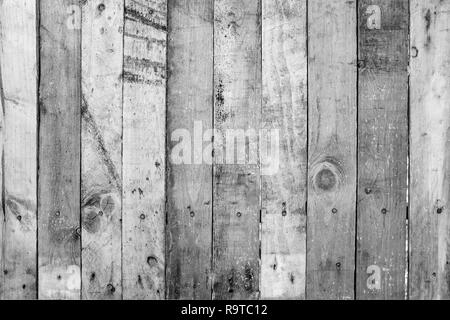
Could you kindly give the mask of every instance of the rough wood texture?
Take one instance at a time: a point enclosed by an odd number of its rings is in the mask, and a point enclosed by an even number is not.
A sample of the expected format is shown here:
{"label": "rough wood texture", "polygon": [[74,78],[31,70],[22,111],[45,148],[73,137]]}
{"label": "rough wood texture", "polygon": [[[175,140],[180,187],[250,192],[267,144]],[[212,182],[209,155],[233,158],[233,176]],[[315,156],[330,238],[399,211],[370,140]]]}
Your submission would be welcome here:
{"label": "rough wood texture", "polygon": [[[228,162],[239,147],[233,148],[228,154],[222,150],[220,140],[225,143],[228,130],[253,130],[258,134],[261,118],[261,63],[260,0],[243,1],[237,0],[215,0],[214,82],[215,88],[215,127],[218,131],[214,138],[214,190],[213,209],[214,213],[213,238],[213,262],[214,274],[213,299],[253,299],[259,297],[259,257],[260,243],[259,238],[260,206],[260,172],[257,147],[254,146],[254,141],[243,143],[250,147],[247,161],[240,161],[236,158]],[[228,139],[230,144],[235,141]],[[253,157],[257,161],[250,161]]]}
{"label": "rough wood texture", "polygon": [[[170,62],[168,66],[168,95],[167,125],[168,157],[169,161],[167,195],[167,298],[172,299],[211,299],[211,285],[210,272],[211,266],[212,194],[212,177],[211,152],[203,158],[203,149],[208,150],[207,145],[211,145],[211,135],[207,136],[207,131],[213,128],[213,0],[169,0],[168,23],[168,57]],[[181,130],[189,130],[191,141],[186,141],[191,152],[190,162],[182,164],[177,163],[176,159],[172,159],[172,152],[176,151],[175,146],[181,143],[176,134]]]}
{"label": "rough wood texture", "polygon": [[82,203],[82,261],[83,299],[120,299],[122,294],[121,281],[121,243],[122,139],[122,81],[123,39],[123,0],[92,0],[85,3],[82,8],[82,90],[83,95],[82,114],[82,187],[81,191]]}
{"label": "rough wood texture", "polygon": [[33,299],[37,298],[36,275],[37,264],[36,257],[36,216],[37,176],[37,85],[36,2],[32,0],[5,0],[0,2],[0,146],[2,156],[2,162],[0,170],[1,213],[0,220],[0,299]]}
{"label": "rough wood texture", "polygon": [[40,112],[39,153],[38,209],[39,299],[79,299],[81,282],[80,269],[80,256],[81,252],[80,235],[80,145],[81,75],[81,52],[80,21],[81,9],[75,0],[54,1],[50,0],[40,0],[40,91],[39,96]]}
{"label": "rough wood texture", "polygon": [[450,299],[450,210],[450,63],[450,0],[433,0],[427,1],[411,0],[411,128],[411,145],[410,234],[410,268],[409,289],[410,299]]}
{"label": "rough wood texture", "polygon": [[123,137],[123,295],[125,299],[161,299],[165,297],[165,243],[164,239],[165,221],[165,134],[166,110],[165,106],[166,86],[166,0],[125,0],[124,76]]}
{"label": "rough wood texture", "polygon": [[357,266],[357,299],[405,299],[406,252],[405,248],[406,234],[407,202],[408,114],[408,53],[409,5],[407,0],[364,0],[359,2],[359,74],[358,169]]}
{"label": "rough wood texture", "polygon": [[[269,130],[275,129],[279,130],[280,145],[279,150],[279,159],[273,158],[271,163],[263,160],[262,166],[272,167],[273,171],[262,176],[262,215],[261,298],[266,299],[303,299],[305,295],[306,243],[307,127],[307,94],[306,1],[282,0],[283,1],[262,0],[262,51],[263,67],[262,71],[263,83],[263,114],[262,118],[263,128]],[[277,150],[271,150],[270,155]]]}
{"label": "rough wood texture", "polygon": [[355,243],[356,169],[356,43],[356,17],[357,13],[355,1],[330,0],[312,0],[308,2],[309,40],[309,170],[307,252],[307,299],[354,299]]}

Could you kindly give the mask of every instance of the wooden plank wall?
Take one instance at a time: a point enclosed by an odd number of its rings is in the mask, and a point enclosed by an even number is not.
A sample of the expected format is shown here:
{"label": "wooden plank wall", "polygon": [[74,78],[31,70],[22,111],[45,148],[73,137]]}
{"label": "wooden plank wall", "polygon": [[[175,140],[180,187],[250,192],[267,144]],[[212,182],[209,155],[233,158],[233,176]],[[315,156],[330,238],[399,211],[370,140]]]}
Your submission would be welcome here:
{"label": "wooden plank wall", "polygon": [[0,191],[0,299],[377,299],[450,299],[449,205],[450,201],[450,0],[77,0],[1,0],[0,5]]}

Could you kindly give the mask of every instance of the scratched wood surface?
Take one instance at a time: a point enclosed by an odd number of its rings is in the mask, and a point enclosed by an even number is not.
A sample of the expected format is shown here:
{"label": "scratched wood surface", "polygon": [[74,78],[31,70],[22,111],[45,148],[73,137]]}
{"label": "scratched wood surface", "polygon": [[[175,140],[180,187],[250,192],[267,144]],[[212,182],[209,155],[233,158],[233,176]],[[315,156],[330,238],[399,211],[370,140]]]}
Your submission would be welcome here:
{"label": "scratched wood surface", "polygon": [[364,0],[359,2],[359,71],[358,168],[357,267],[356,285],[358,299],[405,299],[406,253],[405,247],[406,235],[407,200],[408,116],[408,49],[409,7],[407,0],[380,0],[374,1]]}
{"label": "scratched wood surface", "polygon": [[0,0],[0,205],[0,299],[186,299],[389,299],[450,299],[449,239],[450,235],[450,0],[60,0]]}
{"label": "scratched wood surface", "polygon": [[40,299],[79,299],[81,294],[81,267],[80,190],[81,99],[81,10],[77,1],[67,0],[62,1],[42,0],[40,4],[40,66],[39,111],[40,115],[39,146],[38,213],[38,264],[39,274],[38,291]]}
{"label": "scratched wood surface", "polygon": [[309,46],[308,50],[309,84],[308,118],[309,126],[309,144],[307,248],[307,299],[354,299],[355,243],[356,192],[356,89],[357,85],[356,54],[356,26],[357,10],[355,1],[327,0],[310,0],[308,4],[308,26]]}
{"label": "scratched wood surface", "polygon": [[[168,89],[167,131],[176,133],[173,137],[167,137],[169,166],[167,176],[167,297],[171,299],[211,299],[211,264],[212,252],[211,248],[212,212],[212,137],[211,130],[213,126],[213,9],[213,0],[169,0],[168,21]],[[194,147],[193,151],[180,156],[176,148],[190,143]],[[187,132],[188,136],[183,135]]]}
{"label": "scratched wood surface", "polygon": [[411,79],[410,84],[411,98],[411,172],[410,201],[410,261],[409,294],[411,299],[450,299],[450,222],[449,218],[450,192],[450,66],[450,0],[438,1],[434,0],[425,2],[416,0],[411,0]]}
{"label": "scratched wood surface", "polygon": [[37,89],[36,2],[27,0],[8,0],[0,2],[0,108],[1,112],[0,129],[0,148],[2,155],[2,162],[0,171],[1,181],[0,191],[1,195],[0,238],[0,299],[33,299],[37,298],[36,275],[36,245],[37,161]]}
{"label": "scratched wood surface", "polygon": [[[269,132],[262,143],[267,145],[268,151],[261,154],[261,168],[265,171],[261,178],[262,218],[261,251],[261,297],[268,299],[305,299],[306,251],[306,186],[307,164],[307,71],[306,24],[307,10],[306,1],[297,1],[285,0],[281,1],[263,0],[262,5],[262,81],[263,85],[262,126],[265,130],[279,130],[280,149],[273,147]],[[274,152],[279,152],[278,157],[273,157]]]}
{"label": "scratched wood surface", "polygon": [[83,299],[120,299],[122,294],[121,245],[121,232],[122,150],[122,91],[123,31],[123,0],[92,0],[83,4],[82,9],[82,115],[82,185],[81,189],[82,221],[82,262]]}

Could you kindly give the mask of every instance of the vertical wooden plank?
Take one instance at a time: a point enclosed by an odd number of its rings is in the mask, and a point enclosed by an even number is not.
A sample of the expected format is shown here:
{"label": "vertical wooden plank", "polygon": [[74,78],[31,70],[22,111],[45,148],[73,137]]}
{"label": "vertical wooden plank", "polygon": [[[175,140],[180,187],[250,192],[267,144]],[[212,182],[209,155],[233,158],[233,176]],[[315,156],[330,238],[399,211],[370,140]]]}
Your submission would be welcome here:
{"label": "vertical wooden plank", "polygon": [[411,79],[410,83],[411,101],[411,148],[410,227],[410,267],[409,290],[411,299],[450,299],[450,217],[450,90],[450,0],[433,0],[427,1],[411,0]]}
{"label": "vertical wooden plank", "polygon": [[280,135],[279,158],[274,157],[273,170],[262,176],[262,220],[261,291],[262,298],[273,299],[279,298],[290,299],[305,299],[306,243],[307,125],[307,72],[306,23],[307,1],[282,0],[278,1],[264,0],[262,4],[262,49],[263,107],[262,118],[263,128],[268,130],[279,129]]}
{"label": "vertical wooden plank", "polygon": [[[217,131],[214,138],[215,146],[214,172],[213,227],[213,264],[214,272],[213,299],[253,299],[259,297],[259,252],[260,248],[259,233],[260,211],[260,172],[257,147],[252,136],[244,143],[251,150],[243,150],[238,146],[230,147],[229,152],[225,152],[225,139],[228,134],[229,147],[235,141],[229,137],[236,133],[243,137],[252,130],[258,133],[261,119],[261,60],[260,1],[215,0],[214,82],[215,88],[215,127]],[[245,162],[232,156],[241,152],[249,154]],[[243,130],[238,132],[232,130]]]}
{"label": "vertical wooden plank", "polygon": [[33,299],[37,298],[36,275],[37,266],[36,255],[36,216],[37,176],[37,89],[36,2],[32,0],[5,0],[0,2],[0,105],[1,109],[0,138],[2,157],[2,165],[0,170],[1,182],[1,206],[2,214],[0,218],[0,299]]}
{"label": "vertical wooden plank", "polygon": [[340,0],[312,0],[308,2],[309,40],[309,152],[308,213],[307,248],[307,299],[352,299],[354,295],[355,245],[356,171],[356,69],[356,29],[356,2]]}
{"label": "vertical wooden plank", "polygon": [[166,110],[165,106],[166,90],[165,72],[166,68],[166,0],[125,0],[124,75],[123,140],[123,299],[160,299],[165,297],[165,244],[164,234],[165,224],[165,132]]}
{"label": "vertical wooden plank", "polygon": [[121,249],[122,149],[122,104],[123,28],[124,0],[92,0],[84,3],[82,13],[82,92],[83,96],[82,113],[82,181],[81,197],[82,207],[82,298],[87,299],[120,299],[122,294],[121,281]]}
{"label": "vertical wooden plank", "polygon": [[[207,143],[211,144],[211,135],[207,137],[207,130],[212,129],[213,111],[213,0],[169,0],[168,25],[168,89],[167,132],[169,159],[167,195],[167,295],[169,299],[211,299],[210,271],[211,267],[212,193],[212,177],[211,154],[203,159],[203,150]],[[178,163],[177,145],[185,143],[191,148],[195,144],[196,150],[189,149],[191,157],[186,162]],[[178,134],[187,129],[189,141],[180,141]],[[203,140],[205,133],[207,140]]]}
{"label": "vertical wooden plank", "polygon": [[408,62],[409,4],[408,0],[361,0],[359,4],[359,56],[358,161],[357,252],[357,299],[405,299],[406,254],[405,249],[407,206],[408,144]]}
{"label": "vertical wooden plank", "polygon": [[80,35],[81,17],[81,9],[75,0],[54,1],[50,0],[40,0],[40,7],[40,117],[39,150],[38,208],[39,299],[79,299],[81,282],[80,269],[81,246],[80,241],[80,150],[81,70],[81,39]]}

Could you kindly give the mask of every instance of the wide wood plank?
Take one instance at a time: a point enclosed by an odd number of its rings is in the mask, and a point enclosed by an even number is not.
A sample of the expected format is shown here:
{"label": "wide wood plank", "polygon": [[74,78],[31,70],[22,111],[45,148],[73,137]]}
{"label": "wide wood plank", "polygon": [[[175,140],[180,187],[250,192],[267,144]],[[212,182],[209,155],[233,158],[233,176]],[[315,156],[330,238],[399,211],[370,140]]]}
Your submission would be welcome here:
{"label": "wide wood plank", "polygon": [[[214,274],[213,299],[253,299],[259,297],[259,257],[260,243],[259,238],[260,206],[260,170],[258,158],[257,134],[260,128],[261,116],[261,32],[260,28],[261,4],[259,0],[242,1],[238,0],[215,0],[214,80],[215,92],[215,127],[217,131],[214,137],[214,189],[213,210],[214,214],[213,237],[213,262]],[[245,133],[250,133],[250,137],[246,140]],[[234,133],[241,137],[234,140]],[[228,151],[225,141],[228,135]],[[243,160],[241,154],[248,155]]]}
{"label": "wide wood plank", "polygon": [[309,64],[309,160],[307,254],[307,299],[354,299],[355,247],[356,165],[356,52],[356,18],[357,14],[356,1],[332,0],[312,0],[308,2]]}
{"label": "wide wood plank", "polygon": [[359,2],[359,83],[358,158],[357,255],[357,299],[405,299],[406,252],[405,248],[406,238],[408,154],[408,57],[409,5],[407,0],[364,0]]}
{"label": "wide wood plank", "polygon": [[81,193],[82,201],[82,277],[83,299],[120,299],[122,293],[121,282],[121,228],[122,188],[122,92],[123,28],[124,0],[93,0],[85,2],[82,8],[82,92],[83,96],[82,115],[82,184]]}
{"label": "wide wood plank", "polygon": [[410,84],[411,100],[411,175],[410,198],[410,260],[409,293],[411,299],[450,299],[450,173],[450,16],[450,0],[433,0],[427,1],[411,0],[411,80]]}
{"label": "wide wood plank", "polygon": [[79,299],[81,282],[80,267],[81,244],[80,239],[81,232],[80,225],[80,137],[81,83],[81,39],[80,35],[81,17],[81,10],[76,0],[55,1],[51,0],[40,0],[40,89],[39,95],[40,109],[39,158],[38,207],[39,299]]}
{"label": "wide wood plank", "polygon": [[123,137],[123,282],[123,299],[162,299],[165,295],[165,239],[164,235],[165,225],[165,156],[166,110],[165,106],[166,96],[166,0],[125,0],[124,74]]}
{"label": "wide wood plank", "polygon": [[[212,157],[210,145],[212,136],[207,130],[213,129],[213,0],[169,0],[168,23],[168,91],[167,130],[169,166],[167,184],[167,298],[172,299],[211,299],[211,280],[210,276],[211,262],[212,200]],[[179,147],[187,146],[186,152],[191,156],[184,161],[179,160]],[[203,150],[209,150],[209,154],[203,154]]]}
{"label": "wide wood plank", "polygon": [[36,231],[37,169],[37,65],[36,0],[5,0],[0,2],[0,142],[2,162],[0,170],[1,213],[0,220],[0,300],[35,299],[37,295],[37,279],[36,275],[37,265],[36,255],[37,237]]}
{"label": "wide wood plank", "polygon": [[[262,211],[261,297],[267,299],[305,299],[306,243],[307,126],[307,63],[306,30],[307,4],[305,0],[298,1],[290,0],[262,0],[262,68],[263,88],[262,125],[265,130],[278,130],[280,145],[274,145],[267,154],[261,155],[263,169],[268,171],[261,177]],[[261,142],[269,144],[270,140]]]}

